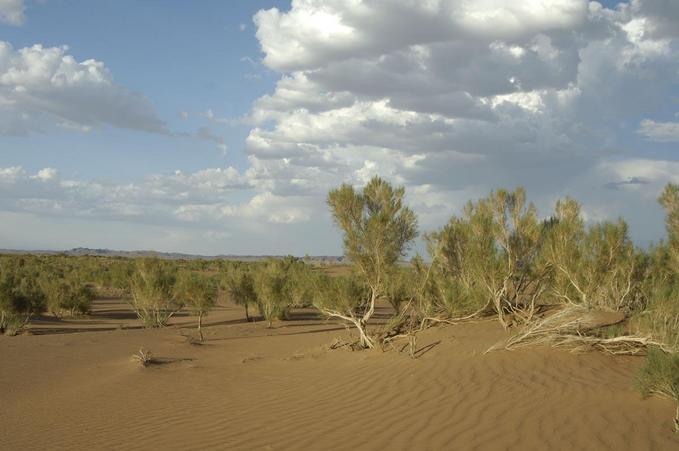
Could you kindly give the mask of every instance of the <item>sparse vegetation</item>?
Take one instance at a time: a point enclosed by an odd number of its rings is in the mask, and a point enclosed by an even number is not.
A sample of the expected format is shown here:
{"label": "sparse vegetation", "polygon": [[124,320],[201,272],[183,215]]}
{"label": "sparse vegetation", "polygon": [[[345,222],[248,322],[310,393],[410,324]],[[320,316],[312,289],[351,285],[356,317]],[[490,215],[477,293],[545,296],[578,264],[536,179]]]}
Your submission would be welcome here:
{"label": "sparse vegetation", "polygon": [[361,348],[373,348],[375,343],[366,330],[367,325],[375,310],[375,302],[387,292],[385,286],[389,274],[394,270],[399,258],[403,257],[410,245],[417,235],[417,221],[414,212],[404,205],[404,187],[395,188],[379,177],[375,177],[358,193],[352,186],[345,184],[329,193],[328,202],[335,223],[342,230],[345,253],[351,262],[357,275],[362,278],[369,291],[369,295],[364,299],[356,300],[349,310],[345,304],[339,304],[334,307],[321,303],[323,313],[351,322],[359,331]]}
{"label": "sparse vegetation", "polygon": [[137,363],[143,367],[147,367],[153,363],[153,358],[152,353],[148,350],[142,347],[136,353],[132,355],[132,361]]}
{"label": "sparse vegetation", "polygon": [[19,258],[5,258],[0,266],[0,333],[7,335],[16,335],[29,321],[33,315],[43,312],[46,307],[46,297],[37,281],[39,273],[36,268],[26,264],[26,260]]}
{"label": "sparse vegetation", "polygon": [[235,304],[240,305],[244,307],[246,319],[248,322],[252,319],[249,313],[249,307],[257,304],[257,294],[255,290],[254,279],[251,271],[243,265],[241,265],[226,271],[223,277],[223,283],[230,298]]}
{"label": "sparse vegetation", "polygon": [[673,400],[676,404],[676,415],[674,421],[674,430],[679,433],[679,354],[673,353],[669,353],[657,348],[652,348],[646,357],[646,361],[639,374],[637,380],[637,384],[641,392],[646,396],[653,395],[653,394]]}
{"label": "sparse vegetation", "polygon": [[146,327],[165,327],[168,322],[184,305],[175,297],[174,288],[176,280],[176,268],[172,263],[155,259],[140,259],[137,263],[136,271],[131,280],[131,294],[130,305],[144,325]]}
{"label": "sparse vegetation", "polygon": [[275,260],[271,260],[264,265],[255,273],[254,280],[254,286],[257,296],[258,306],[261,314],[267,322],[269,328],[271,328],[274,320],[280,319],[284,318],[290,301],[286,291],[286,275],[282,262]]}
{"label": "sparse vegetation", "polygon": [[175,296],[181,304],[187,305],[198,319],[197,324],[197,330],[201,343],[204,339],[202,329],[202,320],[216,304],[217,292],[217,286],[213,279],[203,274],[185,270],[179,273],[175,289]]}
{"label": "sparse vegetation", "polygon": [[[430,261],[416,255],[408,267],[401,261],[417,234],[417,219],[404,202],[405,191],[375,177],[360,192],[346,184],[328,193],[328,204],[334,220],[343,233],[345,253],[352,265],[351,273],[335,271],[291,257],[249,263],[218,261],[174,261],[146,258],[134,259],[51,256],[0,256],[0,334],[17,335],[33,317],[47,311],[56,317],[87,314],[96,295],[124,297],[145,327],[162,327],[185,306],[197,317],[197,333],[203,341],[203,319],[216,304],[220,288],[236,304],[244,307],[248,322],[255,306],[271,328],[274,321],[288,319],[290,309],[313,306],[328,317],[346,321],[347,328],[357,333],[356,341],[347,345],[353,349],[376,348],[404,338],[411,357],[417,356],[417,334],[432,324],[451,323],[478,317],[496,317],[504,328],[516,330],[510,338],[490,349],[511,349],[540,344],[576,350],[599,350],[616,354],[647,354],[646,362],[638,378],[643,394],[658,394],[678,401],[677,429],[679,423],[679,185],[668,185],[659,199],[667,214],[667,239],[644,251],[634,246],[624,220],[586,223],[579,204],[570,197],[557,202],[552,216],[542,221],[521,187],[513,191],[499,190],[468,204],[441,229],[426,235]],[[375,333],[371,322],[378,302],[390,303],[394,316]],[[144,366],[153,361],[149,352],[142,349],[134,358]]]}

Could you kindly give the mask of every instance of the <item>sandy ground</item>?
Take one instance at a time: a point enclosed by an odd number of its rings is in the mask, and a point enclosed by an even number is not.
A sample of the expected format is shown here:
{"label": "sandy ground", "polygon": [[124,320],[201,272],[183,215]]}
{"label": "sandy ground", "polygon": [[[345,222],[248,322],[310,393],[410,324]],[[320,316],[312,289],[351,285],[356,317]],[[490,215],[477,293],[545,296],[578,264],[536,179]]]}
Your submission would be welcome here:
{"label": "sandy ground", "polygon": [[[419,338],[420,356],[416,361],[398,352],[326,350],[336,337],[347,336],[343,326],[321,320],[311,311],[297,311],[294,318],[268,330],[263,323],[244,323],[242,310],[234,306],[219,307],[207,320],[205,345],[192,345],[185,339],[194,318],[178,317],[171,328],[145,331],[124,305],[113,299],[97,301],[92,317],[66,321],[37,321],[30,336],[0,337],[0,449],[120,449],[339,450],[473,450],[578,450],[679,450],[679,435],[670,431],[674,408],[670,401],[658,399],[643,400],[633,386],[633,375],[642,359],[595,354],[574,354],[542,348],[482,355],[483,351],[506,335],[494,321],[432,329]],[[160,363],[144,369],[129,358],[142,346],[150,350]]]}

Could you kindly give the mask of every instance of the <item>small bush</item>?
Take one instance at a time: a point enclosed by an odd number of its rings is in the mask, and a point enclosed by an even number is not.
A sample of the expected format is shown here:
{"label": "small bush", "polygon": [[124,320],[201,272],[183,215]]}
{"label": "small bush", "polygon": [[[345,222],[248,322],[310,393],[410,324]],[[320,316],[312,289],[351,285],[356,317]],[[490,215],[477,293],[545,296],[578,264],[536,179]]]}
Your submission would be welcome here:
{"label": "small bush", "polygon": [[675,401],[677,405],[677,412],[674,422],[675,432],[679,432],[679,354],[665,352],[659,349],[654,348],[649,350],[645,364],[642,368],[637,378],[638,387],[644,396],[654,395],[653,394],[668,398]]}
{"label": "small bush", "polygon": [[216,304],[217,292],[217,287],[213,280],[208,276],[190,271],[184,271],[179,274],[175,288],[175,296],[183,303],[185,303],[198,318],[197,330],[201,341],[203,341],[202,326],[202,320]]}
{"label": "small bush", "polygon": [[28,322],[33,315],[45,310],[45,296],[37,282],[37,273],[25,267],[23,259],[5,259],[0,267],[0,332],[9,335],[16,335]]}
{"label": "small bush", "polygon": [[251,320],[249,312],[249,306],[257,304],[257,294],[255,290],[255,283],[252,273],[245,268],[235,267],[227,271],[223,277],[223,285],[231,300],[237,305],[243,306],[245,310],[245,315],[248,322]]}
{"label": "small bush", "polygon": [[258,270],[254,278],[254,286],[258,301],[258,306],[262,315],[268,323],[268,327],[272,327],[273,319],[284,319],[289,303],[289,299],[286,292],[286,280],[285,273],[282,269],[280,263],[276,261],[269,261],[266,265]]}
{"label": "small bush", "polygon": [[65,315],[70,316],[74,316],[78,314],[85,314],[89,312],[92,302],[96,296],[95,292],[90,286],[73,281],[55,277],[45,277],[41,284],[46,296],[48,311],[56,316],[60,316]]}
{"label": "small bush", "polygon": [[140,348],[138,352],[132,355],[132,360],[140,364],[141,366],[146,367],[153,363],[153,358],[152,353],[144,348]]}
{"label": "small bush", "polygon": [[146,327],[150,328],[157,327],[164,327],[175,313],[181,310],[182,304],[174,297],[174,287],[176,279],[176,267],[170,263],[161,261],[157,259],[140,259],[137,263],[137,268],[131,282],[131,291],[132,297],[130,301],[131,307]]}

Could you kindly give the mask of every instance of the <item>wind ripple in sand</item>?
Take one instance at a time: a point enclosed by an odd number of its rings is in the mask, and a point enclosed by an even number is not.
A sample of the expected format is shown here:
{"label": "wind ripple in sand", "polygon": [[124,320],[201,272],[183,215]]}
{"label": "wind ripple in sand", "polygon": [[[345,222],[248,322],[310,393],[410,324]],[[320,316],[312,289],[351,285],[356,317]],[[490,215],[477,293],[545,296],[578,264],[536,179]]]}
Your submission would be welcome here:
{"label": "wind ripple in sand", "polygon": [[[256,334],[235,341],[228,338],[247,336],[251,324],[213,328],[214,338],[208,346],[190,347],[171,339],[170,332],[120,331],[98,334],[95,344],[87,334],[70,334],[68,347],[43,346],[50,337],[21,337],[2,349],[11,364],[0,378],[0,397],[9,401],[0,412],[0,422],[3,426],[2,449],[198,449],[347,450],[376,449],[404,450],[583,449],[639,450],[652,449],[679,449],[679,438],[671,432],[672,404],[659,399],[643,400],[632,386],[634,370],[640,359],[612,357],[594,353],[578,355],[542,348],[480,354],[504,335],[494,323],[458,326],[426,332],[420,340],[421,346],[441,340],[441,344],[414,361],[399,353],[318,351],[336,335],[335,331],[319,332],[318,327],[294,327],[304,333],[293,333],[287,327]],[[140,338],[158,356],[193,359],[188,363],[164,365],[154,368],[139,369],[129,362],[129,351],[139,346]],[[284,358],[309,354],[312,358]]]}

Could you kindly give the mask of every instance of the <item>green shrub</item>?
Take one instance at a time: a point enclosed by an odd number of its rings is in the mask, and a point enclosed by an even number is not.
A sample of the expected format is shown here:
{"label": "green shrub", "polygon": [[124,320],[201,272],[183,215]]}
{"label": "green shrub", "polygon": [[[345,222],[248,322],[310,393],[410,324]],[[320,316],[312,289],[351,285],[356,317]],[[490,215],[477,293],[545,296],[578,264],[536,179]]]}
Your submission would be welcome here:
{"label": "green shrub", "polygon": [[249,323],[251,319],[249,313],[249,307],[253,305],[257,305],[257,294],[255,290],[255,282],[251,271],[243,267],[235,267],[232,269],[227,269],[223,277],[222,282],[232,302],[236,304],[244,307],[246,319]]}
{"label": "green shrub", "polygon": [[637,385],[643,395],[648,396],[653,394],[668,398],[676,402],[677,413],[674,422],[675,431],[679,433],[679,354],[675,353],[668,353],[656,348],[649,350],[646,360],[637,377]]}
{"label": "green shrub", "polygon": [[171,317],[184,307],[181,302],[174,297],[174,287],[176,279],[176,266],[170,262],[157,259],[145,258],[137,261],[136,270],[131,280],[131,294],[130,305],[144,325],[149,328],[166,326]]}
{"label": "green shrub", "polygon": [[32,316],[45,311],[45,295],[37,281],[37,273],[31,268],[26,266],[24,259],[19,258],[4,259],[0,268],[0,332],[9,335],[16,335],[29,321]]}
{"label": "green shrub", "polygon": [[279,261],[272,260],[257,270],[254,276],[254,287],[260,312],[267,322],[270,328],[274,319],[284,319],[288,307],[290,303],[289,297],[286,291],[286,275]]}
{"label": "green shrub", "polygon": [[216,304],[217,292],[217,286],[214,280],[209,276],[191,271],[184,270],[179,275],[175,288],[175,297],[183,304],[187,305],[198,318],[197,330],[201,341],[203,340],[202,327],[202,320]]}

